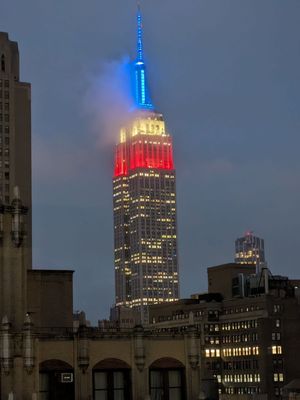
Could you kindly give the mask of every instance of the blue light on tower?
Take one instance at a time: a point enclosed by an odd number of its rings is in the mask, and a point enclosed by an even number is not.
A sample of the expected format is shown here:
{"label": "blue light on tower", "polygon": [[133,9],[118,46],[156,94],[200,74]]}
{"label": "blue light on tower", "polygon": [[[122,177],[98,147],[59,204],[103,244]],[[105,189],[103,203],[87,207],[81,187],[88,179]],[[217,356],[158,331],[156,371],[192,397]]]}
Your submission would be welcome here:
{"label": "blue light on tower", "polygon": [[134,69],[135,91],[135,99],[137,108],[142,109],[152,109],[154,108],[150,98],[146,77],[146,67],[143,58],[142,23],[142,18],[141,14],[140,7],[138,7],[137,20],[137,58],[133,65]]}

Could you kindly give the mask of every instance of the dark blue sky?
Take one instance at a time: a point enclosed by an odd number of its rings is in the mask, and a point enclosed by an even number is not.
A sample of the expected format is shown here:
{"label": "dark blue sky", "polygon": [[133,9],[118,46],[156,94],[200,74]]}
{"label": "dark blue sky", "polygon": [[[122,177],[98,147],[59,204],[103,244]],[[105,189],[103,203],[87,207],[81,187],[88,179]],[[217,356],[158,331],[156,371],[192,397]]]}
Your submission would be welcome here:
{"label": "dark blue sky", "polygon": [[[156,107],[164,114],[169,130],[173,134],[177,171],[178,221],[182,297],[206,289],[206,267],[233,260],[235,238],[250,229],[265,239],[266,257],[272,272],[299,277],[300,219],[299,211],[300,201],[300,0],[143,0],[142,5],[144,15],[145,47],[151,92]],[[0,30],[9,32],[10,38],[19,42],[22,80],[32,82],[33,192],[34,265],[38,267],[71,268],[76,271],[74,278],[74,309],[85,309],[92,320],[107,316],[114,295],[112,209],[112,177],[113,143],[117,134],[113,127],[119,122],[118,105],[123,101],[119,67],[128,56],[135,57],[135,0],[63,0],[59,2],[45,2],[38,0],[12,0],[1,4]],[[111,140],[106,139],[111,128]],[[109,117],[107,121],[102,116],[107,113]]]}

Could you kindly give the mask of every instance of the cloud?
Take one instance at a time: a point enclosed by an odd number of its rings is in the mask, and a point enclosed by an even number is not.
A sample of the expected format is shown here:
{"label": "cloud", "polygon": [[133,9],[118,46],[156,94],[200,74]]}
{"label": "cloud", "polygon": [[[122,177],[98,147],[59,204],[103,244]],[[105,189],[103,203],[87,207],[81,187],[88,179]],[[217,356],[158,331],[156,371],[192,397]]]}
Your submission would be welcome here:
{"label": "cloud", "polygon": [[90,131],[97,136],[97,145],[101,148],[111,147],[117,140],[120,128],[130,120],[130,110],[132,110],[134,104],[131,92],[130,67],[130,62],[128,57],[123,57],[122,59],[103,63],[100,67],[97,76],[90,77],[87,91],[84,100],[84,112],[88,119],[90,126]]}

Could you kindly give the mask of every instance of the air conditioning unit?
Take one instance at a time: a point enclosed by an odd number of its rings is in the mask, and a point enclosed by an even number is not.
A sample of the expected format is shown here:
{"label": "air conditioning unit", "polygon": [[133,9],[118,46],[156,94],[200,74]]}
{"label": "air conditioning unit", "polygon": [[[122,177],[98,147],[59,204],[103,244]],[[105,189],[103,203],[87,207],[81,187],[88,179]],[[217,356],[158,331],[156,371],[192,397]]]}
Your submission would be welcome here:
{"label": "air conditioning unit", "polygon": [[72,383],[73,381],[73,373],[65,372],[67,373],[61,373],[60,380],[61,383]]}

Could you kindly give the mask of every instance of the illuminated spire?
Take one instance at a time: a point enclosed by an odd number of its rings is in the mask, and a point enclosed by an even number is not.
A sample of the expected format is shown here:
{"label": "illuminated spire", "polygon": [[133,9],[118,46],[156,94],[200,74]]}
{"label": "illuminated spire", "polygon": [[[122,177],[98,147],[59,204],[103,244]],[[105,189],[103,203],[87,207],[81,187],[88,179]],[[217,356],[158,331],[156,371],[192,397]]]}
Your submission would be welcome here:
{"label": "illuminated spire", "polygon": [[141,9],[138,1],[137,14],[137,58],[134,64],[134,72],[135,94],[136,106],[140,109],[153,109],[153,105],[151,101],[147,84],[146,75],[146,68],[143,57],[143,35],[142,20]]}
{"label": "illuminated spire", "polygon": [[137,10],[138,10],[137,13],[137,60],[139,61],[143,61],[143,42],[142,37],[143,33],[142,26],[142,20],[140,4],[138,1]]}

